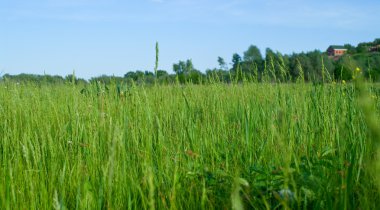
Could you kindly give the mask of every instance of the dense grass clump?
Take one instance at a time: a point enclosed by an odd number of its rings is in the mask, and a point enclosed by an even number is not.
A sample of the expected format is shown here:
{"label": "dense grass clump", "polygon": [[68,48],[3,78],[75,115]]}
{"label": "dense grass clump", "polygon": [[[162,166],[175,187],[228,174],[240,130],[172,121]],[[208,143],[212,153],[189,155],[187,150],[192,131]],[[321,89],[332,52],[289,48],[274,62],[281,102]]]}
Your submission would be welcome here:
{"label": "dense grass clump", "polygon": [[124,87],[116,86],[90,85],[85,88],[71,85],[39,86],[29,84],[2,83],[0,90],[0,209],[232,209],[277,209],[281,208],[304,209],[376,209],[380,204],[380,195],[375,173],[370,171],[377,160],[374,137],[367,125],[365,113],[369,113],[376,118],[380,118],[380,90],[375,87],[365,87],[371,102],[367,107],[371,112],[364,113],[358,102],[361,95],[352,85],[344,84],[316,85],[306,84],[241,84],[237,85],[217,84],[204,85],[136,86]]}

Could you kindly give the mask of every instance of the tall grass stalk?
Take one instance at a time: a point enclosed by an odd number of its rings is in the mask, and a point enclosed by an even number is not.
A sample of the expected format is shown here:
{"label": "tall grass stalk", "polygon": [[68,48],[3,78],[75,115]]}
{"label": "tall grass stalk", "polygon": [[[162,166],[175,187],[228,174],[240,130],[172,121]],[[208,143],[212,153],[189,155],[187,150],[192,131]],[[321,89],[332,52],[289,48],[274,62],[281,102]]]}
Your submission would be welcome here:
{"label": "tall grass stalk", "polygon": [[[0,209],[222,209],[226,208],[245,209],[376,209],[380,204],[375,171],[370,172],[375,163],[378,137],[380,111],[379,86],[368,87],[364,85],[357,90],[353,84],[307,84],[300,75],[300,84],[261,83],[225,84],[217,82],[207,85],[130,85],[122,99],[117,91],[117,84],[106,85],[99,83],[83,86],[69,84],[52,86],[3,82],[0,87]],[[85,94],[81,93],[82,88],[88,90]],[[370,93],[364,96],[358,92]],[[263,81],[267,81],[264,71]]]}

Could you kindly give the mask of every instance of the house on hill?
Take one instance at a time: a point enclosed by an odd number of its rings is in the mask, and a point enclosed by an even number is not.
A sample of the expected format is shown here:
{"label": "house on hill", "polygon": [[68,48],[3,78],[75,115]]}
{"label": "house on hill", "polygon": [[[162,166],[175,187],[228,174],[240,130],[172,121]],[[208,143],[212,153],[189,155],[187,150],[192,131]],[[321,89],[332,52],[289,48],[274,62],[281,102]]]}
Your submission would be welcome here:
{"label": "house on hill", "polygon": [[380,52],[380,45],[375,45],[377,46],[373,46],[369,48],[369,51],[372,52]]}
{"label": "house on hill", "polygon": [[331,45],[327,50],[327,52],[328,56],[332,56],[336,57],[344,55],[346,52],[347,54],[347,48],[343,47],[345,46]]}

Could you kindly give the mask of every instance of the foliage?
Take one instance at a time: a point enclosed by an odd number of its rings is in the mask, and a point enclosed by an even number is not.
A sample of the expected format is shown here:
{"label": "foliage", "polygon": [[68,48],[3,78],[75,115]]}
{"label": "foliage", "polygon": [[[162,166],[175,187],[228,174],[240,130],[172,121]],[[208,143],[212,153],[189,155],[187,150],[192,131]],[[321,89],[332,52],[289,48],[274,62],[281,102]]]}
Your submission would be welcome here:
{"label": "foliage", "polygon": [[244,53],[244,61],[247,62],[252,62],[261,63],[263,59],[260,51],[257,46],[251,45]]}
{"label": "foliage", "polygon": [[[143,70],[129,71],[122,77],[104,75],[92,78],[88,81],[92,83],[99,81],[107,84],[124,82],[130,84],[153,84],[156,82],[162,84],[170,84],[179,83],[183,84],[190,83],[198,84],[208,82],[212,83],[217,81],[229,83],[233,81],[242,82],[246,81],[263,82],[295,82],[300,80],[313,83],[338,81],[343,80],[348,81],[352,81],[352,72],[358,67],[363,70],[363,74],[368,81],[380,81],[380,52],[369,52],[369,48],[379,45],[380,39],[377,39],[372,42],[359,43],[356,47],[349,44],[344,45],[348,50],[347,54],[341,57],[331,58],[327,54],[317,50],[308,52],[294,53],[290,55],[284,55],[269,48],[266,49],[265,58],[263,58],[261,53],[257,46],[251,44],[244,53],[243,58],[237,53],[232,54],[232,65],[230,69],[225,61],[221,56],[217,58],[219,68],[208,69],[204,72],[196,69],[191,59],[183,60],[173,64],[173,69],[174,74],[169,73],[165,70],[158,70],[158,43],[156,43],[156,61],[153,71]],[[63,84],[71,81],[72,77],[70,74],[64,78],[60,76],[22,74],[18,75],[11,75],[7,74],[3,76],[3,80],[26,83],[30,82],[41,84]],[[77,84],[83,84],[88,83],[83,79],[75,78]]]}
{"label": "foliage", "polygon": [[208,85],[173,85],[141,86],[111,83],[107,85],[99,81],[81,86],[68,83],[52,85],[19,84],[5,80],[0,86],[0,149],[0,209],[225,209],[376,209],[380,204],[380,193],[366,160],[373,158],[371,138],[364,116],[358,104],[370,98],[374,102],[365,113],[375,119],[380,119],[380,87],[372,84],[365,88],[369,95],[365,100],[350,84],[336,84],[316,85],[304,83],[295,84],[249,83],[231,85],[215,82]]}
{"label": "foliage", "polygon": [[240,65],[242,60],[240,55],[236,53],[234,53],[232,57],[232,67],[231,71],[235,72],[236,74],[239,65]]}
{"label": "foliage", "polygon": [[222,57],[218,57],[217,61],[218,61],[219,68],[222,70],[227,70],[228,68],[227,64],[223,58]]}

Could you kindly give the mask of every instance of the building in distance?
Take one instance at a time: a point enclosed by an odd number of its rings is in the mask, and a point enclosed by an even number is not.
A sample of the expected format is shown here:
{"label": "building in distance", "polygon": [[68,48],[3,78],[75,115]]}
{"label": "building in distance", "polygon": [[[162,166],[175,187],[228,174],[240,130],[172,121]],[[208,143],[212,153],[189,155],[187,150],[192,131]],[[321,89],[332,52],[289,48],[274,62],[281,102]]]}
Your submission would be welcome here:
{"label": "building in distance", "polygon": [[372,52],[380,52],[380,45],[374,45],[376,46],[369,47],[369,51]]}
{"label": "building in distance", "polygon": [[335,45],[331,45],[327,50],[327,52],[328,56],[337,57],[339,57],[345,54],[346,52],[347,54],[347,48],[346,48],[343,46]]}

